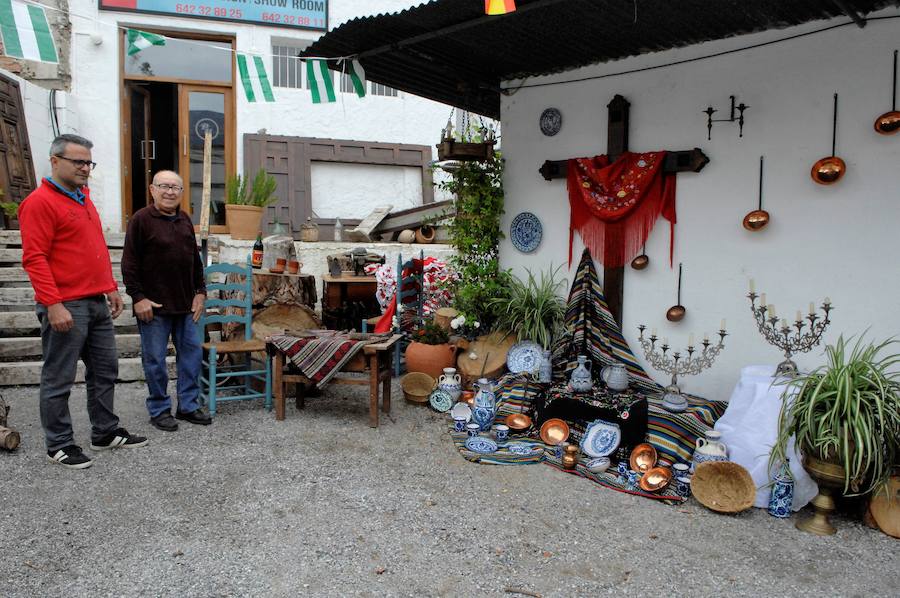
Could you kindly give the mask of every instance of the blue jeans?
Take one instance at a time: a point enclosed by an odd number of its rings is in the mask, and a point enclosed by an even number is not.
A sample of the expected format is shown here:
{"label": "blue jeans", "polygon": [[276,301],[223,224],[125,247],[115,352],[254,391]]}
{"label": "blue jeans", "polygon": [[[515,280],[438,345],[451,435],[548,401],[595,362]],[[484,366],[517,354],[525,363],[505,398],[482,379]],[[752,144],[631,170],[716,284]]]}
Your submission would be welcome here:
{"label": "blue jeans", "polygon": [[167,392],[169,379],[166,364],[167,343],[171,336],[176,351],[178,412],[191,413],[200,407],[199,396],[199,377],[201,369],[202,352],[192,315],[188,313],[183,315],[155,315],[151,321],[146,323],[138,320],[138,328],[141,340],[142,362],[149,393],[146,403],[151,419],[171,410],[172,399]]}

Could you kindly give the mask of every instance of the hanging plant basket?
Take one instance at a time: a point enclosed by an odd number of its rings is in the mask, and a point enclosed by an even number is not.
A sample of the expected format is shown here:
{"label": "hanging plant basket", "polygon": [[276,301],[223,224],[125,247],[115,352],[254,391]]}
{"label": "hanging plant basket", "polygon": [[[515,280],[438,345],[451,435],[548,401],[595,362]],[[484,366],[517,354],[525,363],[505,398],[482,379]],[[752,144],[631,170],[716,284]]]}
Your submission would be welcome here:
{"label": "hanging plant basket", "polygon": [[461,142],[445,138],[437,145],[439,161],[449,160],[468,161],[486,161],[493,157],[494,151],[495,140],[480,142]]}

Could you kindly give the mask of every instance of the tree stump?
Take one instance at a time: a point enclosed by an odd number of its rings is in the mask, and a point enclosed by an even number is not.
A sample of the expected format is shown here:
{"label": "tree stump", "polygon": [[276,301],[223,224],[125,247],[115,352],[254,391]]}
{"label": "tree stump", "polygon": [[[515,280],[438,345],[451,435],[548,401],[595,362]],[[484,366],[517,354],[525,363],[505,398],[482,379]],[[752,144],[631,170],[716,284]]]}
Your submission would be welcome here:
{"label": "tree stump", "polygon": [[10,451],[16,450],[20,443],[20,435],[16,430],[6,427],[0,426],[0,448]]}
{"label": "tree stump", "polygon": [[253,273],[252,290],[253,296],[252,301],[254,308],[260,308],[278,304],[314,307],[317,301],[317,293],[314,275],[298,274],[275,274],[262,269]]}

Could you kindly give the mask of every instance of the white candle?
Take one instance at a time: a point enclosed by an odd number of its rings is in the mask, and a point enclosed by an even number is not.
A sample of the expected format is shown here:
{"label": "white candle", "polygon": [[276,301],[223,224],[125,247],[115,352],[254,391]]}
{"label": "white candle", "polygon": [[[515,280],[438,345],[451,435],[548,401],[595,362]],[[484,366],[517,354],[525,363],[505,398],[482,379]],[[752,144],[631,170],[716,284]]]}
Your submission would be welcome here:
{"label": "white candle", "polygon": [[760,297],[761,305],[763,307],[765,307],[767,305],[766,298],[766,294],[764,293],[762,293]]}
{"label": "white candle", "polygon": [[657,328],[653,327],[651,332],[651,336],[656,337],[657,335]]}
{"label": "white candle", "polygon": [[694,344],[694,335],[692,332],[689,336],[688,346],[693,346]]}
{"label": "white candle", "polygon": [[830,305],[831,303],[830,299],[829,297],[825,297],[824,302],[825,305]]}
{"label": "white candle", "polygon": [[755,292],[755,281],[752,277],[749,282],[749,289],[751,293]]}
{"label": "white candle", "polygon": [[781,322],[781,326],[783,329],[787,329],[788,328],[788,324],[786,320],[782,318]]}
{"label": "white candle", "polygon": [[801,311],[799,310],[797,310],[796,315],[796,322],[800,322],[802,319]]}
{"label": "white candle", "polygon": [[809,314],[811,315],[815,314],[815,307],[813,302],[810,302],[809,305]]}
{"label": "white candle", "polygon": [[720,323],[720,330],[725,330],[726,328],[726,320],[723,318]]}
{"label": "white candle", "polygon": [[666,337],[667,338],[663,338],[663,346],[667,346],[668,344],[668,338]]}
{"label": "white candle", "polygon": [[709,338],[708,332],[707,334],[705,331],[704,336],[704,341],[707,342],[708,342]]}
{"label": "white candle", "polygon": [[768,310],[769,318],[776,318],[776,312],[774,304],[769,304],[768,306]]}

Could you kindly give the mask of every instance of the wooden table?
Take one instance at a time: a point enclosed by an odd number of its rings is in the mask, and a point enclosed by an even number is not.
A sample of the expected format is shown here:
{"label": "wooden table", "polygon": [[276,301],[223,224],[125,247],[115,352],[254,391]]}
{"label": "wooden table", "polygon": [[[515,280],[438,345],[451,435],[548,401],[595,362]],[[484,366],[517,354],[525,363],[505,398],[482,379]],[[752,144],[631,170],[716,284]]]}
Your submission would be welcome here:
{"label": "wooden table", "polygon": [[[379,343],[372,343],[367,345],[342,367],[341,372],[353,373],[368,372],[368,379],[364,378],[337,375],[329,382],[338,384],[369,385],[369,418],[371,427],[377,428],[379,424],[378,404],[379,384],[382,384],[382,409],[387,415],[390,411],[393,345],[401,339],[401,335],[393,335],[388,339]],[[301,374],[293,374],[285,373],[285,355],[269,343],[269,352],[272,357],[273,394],[277,421],[285,420],[285,387],[288,382],[308,384],[310,379]],[[302,397],[298,396],[298,407],[303,408]]]}
{"label": "wooden table", "polygon": [[[322,309],[323,323],[327,328],[336,329],[359,329],[362,317],[371,317],[380,315],[381,309],[376,298],[377,284],[375,276],[358,276],[351,273],[343,273],[337,277],[326,274],[322,276],[323,285],[322,294]],[[364,305],[365,311],[359,321],[341,323],[340,311],[349,303],[360,303]],[[342,325],[346,323],[352,324],[350,326]]]}

